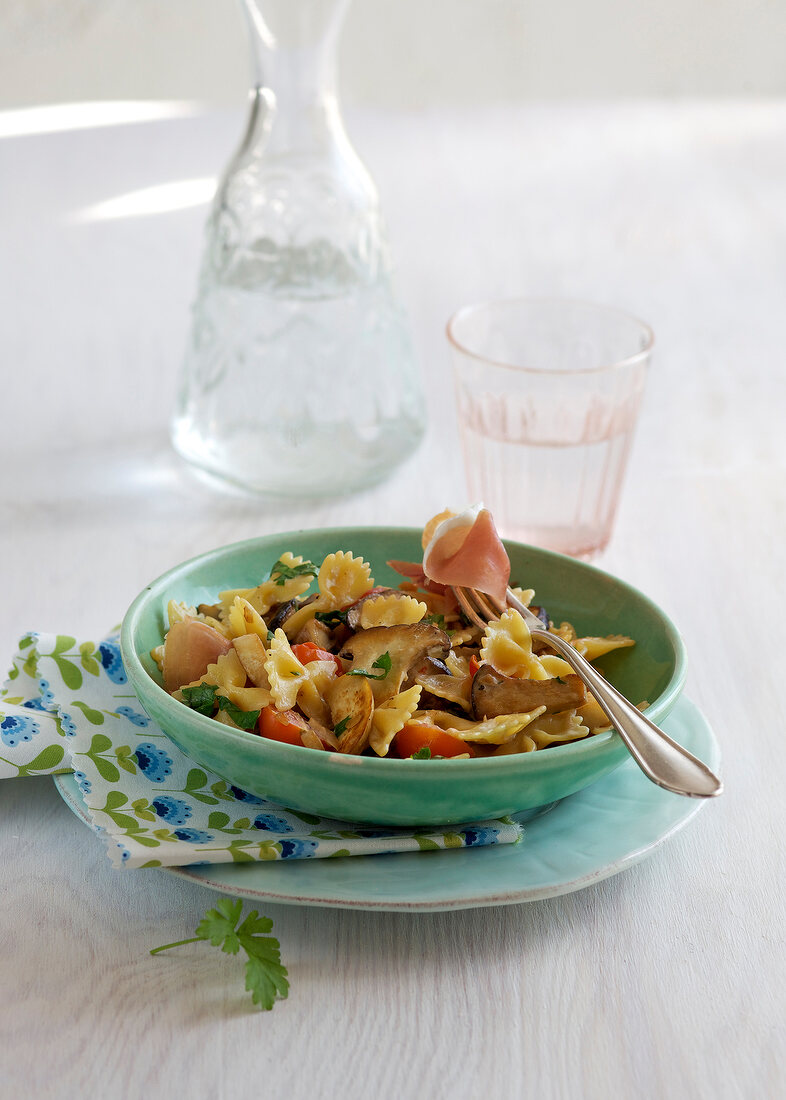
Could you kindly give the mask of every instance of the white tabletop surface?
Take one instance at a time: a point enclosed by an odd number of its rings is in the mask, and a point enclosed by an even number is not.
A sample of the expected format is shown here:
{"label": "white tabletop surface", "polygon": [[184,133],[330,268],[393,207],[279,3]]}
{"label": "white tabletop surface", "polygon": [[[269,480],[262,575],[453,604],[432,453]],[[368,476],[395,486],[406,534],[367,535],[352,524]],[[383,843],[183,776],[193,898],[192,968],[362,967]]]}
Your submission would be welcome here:
{"label": "white tabletop surface", "polygon": [[192,477],[169,450],[167,427],[198,263],[206,207],[91,220],[97,204],[172,181],[210,178],[225,164],[243,121],[230,113],[0,138],[0,348],[3,382],[0,475],[1,652],[9,656],[28,627],[95,638],[116,622],[144,583],[187,556],[247,536],[326,524],[419,524],[443,507],[464,502],[443,323],[457,306],[479,298],[517,294],[567,294],[622,306],[651,322],[658,344],[614,539],[600,564],[646,592],[673,615],[691,655],[687,693],[709,718],[721,746],[726,793],[644,862],[581,892],[528,904],[421,915],[268,905],[291,977],[291,995],[269,1014],[252,1010],[238,961],[202,944],[153,959],[149,948],[190,934],[216,894],[156,870],[114,872],[100,843],[65,807],[49,777],[4,782],[0,796],[0,991],[0,1096],[5,1097],[679,1097],[766,1098],[784,1094],[785,726],[781,696],[786,522],[786,314],[786,103],[550,106],[410,115],[350,115],[349,130],[381,191],[402,297],[409,310],[429,392],[430,432],[421,452],[376,490],[312,507],[217,496]]}

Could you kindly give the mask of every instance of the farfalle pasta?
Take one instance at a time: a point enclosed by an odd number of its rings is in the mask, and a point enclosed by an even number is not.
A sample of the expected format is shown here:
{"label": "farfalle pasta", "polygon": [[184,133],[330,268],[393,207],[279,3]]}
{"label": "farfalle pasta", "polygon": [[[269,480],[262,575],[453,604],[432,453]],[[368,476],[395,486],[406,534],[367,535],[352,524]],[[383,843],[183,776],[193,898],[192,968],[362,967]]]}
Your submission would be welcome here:
{"label": "farfalle pasta", "polygon": [[[524,752],[559,751],[559,745],[585,738],[608,726],[605,715],[567,662],[532,637],[522,615],[510,608],[482,629],[465,618],[451,588],[428,578],[417,563],[389,563],[404,577],[397,587],[376,584],[369,563],[342,547],[316,563],[305,560],[294,548],[280,557],[254,587],[218,592],[215,604],[191,607],[172,599],[168,607],[169,628],[163,645],[153,651],[168,690],[185,705],[219,721],[263,737],[319,751],[404,758],[475,758]],[[548,626],[590,660],[635,643],[628,637],[579,637],[570,622]],[[512,589],[524,604],[533,606],[537,593],[524,587]],[[427,525],[428,542],[448,513]]]}

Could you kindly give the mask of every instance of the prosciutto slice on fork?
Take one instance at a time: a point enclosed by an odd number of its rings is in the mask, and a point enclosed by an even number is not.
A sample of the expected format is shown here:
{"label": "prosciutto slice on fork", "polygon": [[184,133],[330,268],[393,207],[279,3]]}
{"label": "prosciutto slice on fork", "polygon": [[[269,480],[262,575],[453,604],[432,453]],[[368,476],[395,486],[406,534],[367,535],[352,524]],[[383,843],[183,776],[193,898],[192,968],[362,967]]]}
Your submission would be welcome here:
{"label": "prosciutto slice on fork", "polygon": [[510,562],[494,523],[491,513],[485,508],[477,507],[447,518],[438,524],[424,550],[423,571],[427,578],[442,585],[472,588],[492,596],[504,606],[510,577]]}

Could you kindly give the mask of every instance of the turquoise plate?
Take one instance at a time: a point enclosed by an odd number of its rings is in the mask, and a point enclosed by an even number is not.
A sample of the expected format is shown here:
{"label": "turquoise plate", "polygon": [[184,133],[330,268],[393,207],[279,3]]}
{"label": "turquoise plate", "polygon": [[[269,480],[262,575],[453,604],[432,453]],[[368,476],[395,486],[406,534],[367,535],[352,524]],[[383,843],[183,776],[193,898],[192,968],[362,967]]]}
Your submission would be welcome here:
{"label": "turquoise plate", "polygon": [[[383,911],[433,911],[462,909],[527,902],[573,892],[610,877],[644,858],[689,822],[706,803],[666,792],[648,781],[630,759],[623,766],[525,824],[524,839],[519,844],[423,853],[200,866],[165,869],[166,872],[223,893],[272,903]],[[715,737],[701,712],[683,695],[663,724],[667,732],[717,771],[721,757]],[[55,783],[66,804],[84,821],[90,823],[79,789],[71,774],[55,776]]]}

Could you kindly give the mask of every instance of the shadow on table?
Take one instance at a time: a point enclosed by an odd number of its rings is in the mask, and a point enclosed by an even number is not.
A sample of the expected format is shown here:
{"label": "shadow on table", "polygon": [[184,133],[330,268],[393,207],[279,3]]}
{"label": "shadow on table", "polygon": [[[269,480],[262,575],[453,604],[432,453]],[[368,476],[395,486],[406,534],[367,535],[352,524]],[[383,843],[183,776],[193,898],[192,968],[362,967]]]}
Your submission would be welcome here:
{"label": "shadow on table", "polygon": [[49,523],[60,515],[67,516],[72,523],[75,515],[85,521],[133,509],[148,515],[189,515],[200,509],[208,509],[215,520],[247,516],[259,521],[274,519],[278,528],[283,530],[290,515],[294,524],[299,516],[312,510],[316,501],[303,498],[292,504],[284,500],[266,500],[229,488],[223,488],[192,470],[172,449],[167,435],[164,431],[90,442],[79,448],[32,448],[22,462],[15,462],[12,485],[2,508],[24,515],[26,524]]}

